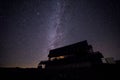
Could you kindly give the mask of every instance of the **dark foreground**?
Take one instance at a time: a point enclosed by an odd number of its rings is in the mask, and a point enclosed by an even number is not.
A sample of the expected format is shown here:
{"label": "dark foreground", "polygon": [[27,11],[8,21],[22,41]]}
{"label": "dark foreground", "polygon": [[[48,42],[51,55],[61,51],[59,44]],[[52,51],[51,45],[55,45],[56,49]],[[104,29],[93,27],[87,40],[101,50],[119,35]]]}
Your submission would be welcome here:
{"label": "dark foreground", "polygon": [[0,80],[110,80],[108,79],[116,80],[120,80],[120,65],[113,64],[115,65],[99,65],[91,67],[82,68],[70,69],[47,69],[43,70],[34,68],[30,69],[12,68],[0,68],[0,78],[1,76]]}

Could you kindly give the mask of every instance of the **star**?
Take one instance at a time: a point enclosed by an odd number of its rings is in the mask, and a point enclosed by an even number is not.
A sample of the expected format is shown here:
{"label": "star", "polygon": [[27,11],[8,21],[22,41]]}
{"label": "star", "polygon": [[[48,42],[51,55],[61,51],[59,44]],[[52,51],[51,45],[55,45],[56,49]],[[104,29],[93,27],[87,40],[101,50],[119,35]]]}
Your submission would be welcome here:
{"label": "star", "polygon": [[40,14],[40,12],[38,12],[35,14],[39,16]]}

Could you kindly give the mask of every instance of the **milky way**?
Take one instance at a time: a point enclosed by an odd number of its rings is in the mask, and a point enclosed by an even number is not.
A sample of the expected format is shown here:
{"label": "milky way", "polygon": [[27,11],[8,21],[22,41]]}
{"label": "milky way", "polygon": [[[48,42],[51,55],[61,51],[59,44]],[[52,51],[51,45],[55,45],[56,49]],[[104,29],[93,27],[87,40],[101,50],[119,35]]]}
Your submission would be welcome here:
{"label": "milky way", "polygon": [[56,0],[52,6],[53,6],[54,10],[54,11],[50,18],[49,27],[50,27],[49,30],[51,30],[47,32],[49,32],[48,36],[49,44],[49,48],[52,49],[53,49],[59,46],[59,43],[61,43],[64,35],[63,36],[64,32],[61,31],[61,28],[63,28],[62,23],[62,19],[65,9],[65,1],[63,0]]}

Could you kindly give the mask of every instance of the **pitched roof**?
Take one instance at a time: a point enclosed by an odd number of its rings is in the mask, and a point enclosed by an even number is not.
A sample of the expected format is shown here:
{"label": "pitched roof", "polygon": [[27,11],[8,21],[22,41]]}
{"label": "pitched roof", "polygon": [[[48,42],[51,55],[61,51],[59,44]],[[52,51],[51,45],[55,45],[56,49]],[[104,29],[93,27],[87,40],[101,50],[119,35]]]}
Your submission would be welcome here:
{"label": "pitched roof", "polygon": [[74,43],[74,44],[62,47],[56,49],[50,50],[50,52],[48,56],[49,57],[55,57],[59,56],[68,55],[78,54],[82,55],[84,53],[88,50],[88,45],[87,40],[82,41],[77,43]]}

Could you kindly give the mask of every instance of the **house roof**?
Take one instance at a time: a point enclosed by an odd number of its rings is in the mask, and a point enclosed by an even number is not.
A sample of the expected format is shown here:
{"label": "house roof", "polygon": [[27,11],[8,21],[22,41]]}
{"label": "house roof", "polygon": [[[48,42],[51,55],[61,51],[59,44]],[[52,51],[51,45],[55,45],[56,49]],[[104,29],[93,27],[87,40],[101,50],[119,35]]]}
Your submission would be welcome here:
{"label": "house roof", "polygon": [[81,55],[86,54],[84,53],[88,51],[88,46],[89,46],[87,42],[87,40],[85,40],[77,43],[75,43],[71,45],[69,45],[62,47],[56,49],[50,50],[48,57],[54,57],[68,55],[72,55],[77,54]]}

